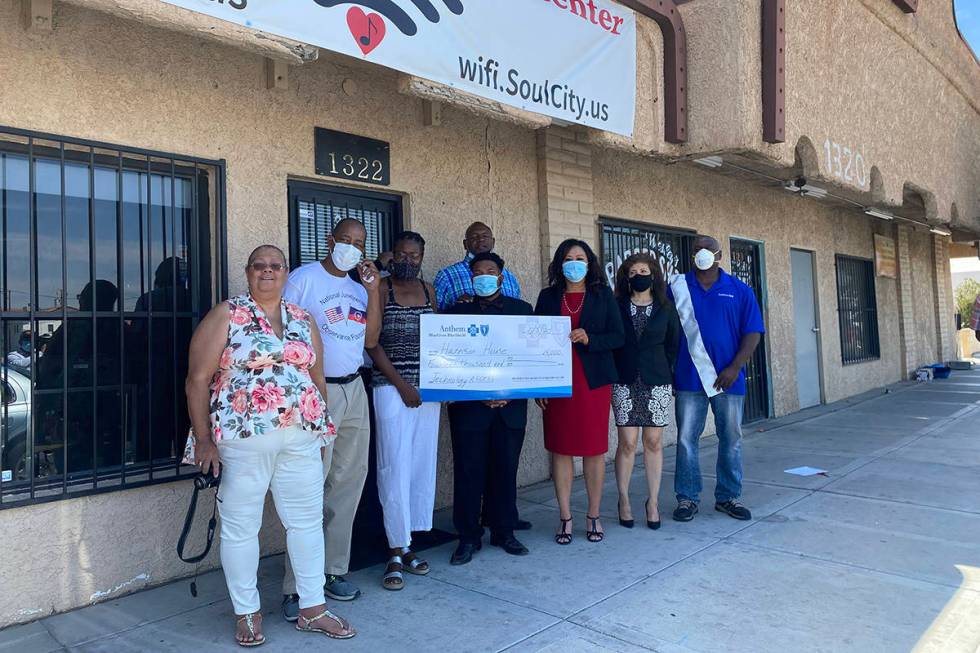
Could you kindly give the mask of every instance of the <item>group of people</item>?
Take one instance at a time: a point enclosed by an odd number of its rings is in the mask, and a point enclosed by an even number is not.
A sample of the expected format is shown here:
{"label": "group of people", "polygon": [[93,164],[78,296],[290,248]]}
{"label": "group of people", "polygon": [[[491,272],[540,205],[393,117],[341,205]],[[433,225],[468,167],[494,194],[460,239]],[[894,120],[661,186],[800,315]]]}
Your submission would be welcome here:
{"label": "group of people", "polygon": [[[440,405],[422,401],[419,389],[420,317],[429,313],[566,316],[571,321],[572,396],[539,400],[559,510],[554,542],[567,546],[574,538],[571,501],[575,457],[582,457],[588,498],[584,535],[589,542],[601,542],[606,536],[599,516],[611,408],[620,434],[616,460],[620,525],[634,527],[628,489],[638,442],[642,439],[649,494],[644,507],[648,527],[660,528],[658,498],[662,465],[661,435],[669,420],[673,394],[679,433],[674,520],[689,521],[697,513],[701,484],[697,448],[710,404],[719,440],[715,508],[741,520],[752,516],[738,500],[741,491],[740,426],[745,383],[742,369],[765,330],[752,290],[720,269],[721,249],[716,240],[701,236],[694,242],[696,271],[674,278],[669,288],[659,261],[647,254],[633,254],[619,267],[614,292],[606,284],[596,255],[585,241],[569,239],[558,247],[534,308],[521,298],[520,283],[495,249],[492,229],[478,221],[466,229],[463,259],[437,273],[431,284],[420,277],[426,242],[420,234],[406,230],[395,237],[389,259],[364,260],[366,229],[357,219],[339,221],[328,240],[329,256],[290,271],[280,248],[266,244],[252,251],[245,269],[249,292],[217,305],[202,321],[192,338],[186,390],[192,429],[184,460],[220,477],[221,559],[237,619],[235,640],[244,647],[264,643],[256,579],[264,497],[269,489],[288,538],[282,615],[302,631],[347,639],[356,633],[350,624],[327,608],[324,599],[354,600],[361,592],[347,577],[354,516],[368,471],[371,413],[360,369],[370,357],[378,491],[389,549],[381,585],[392,592],[403,588],[407,575],[427,575],[431,565],[411,549],[412,533],[432,529]],[[466,565],[481,548],[485,527],[490,529],[490,543],[515,556],[529,553],[514,533],[532,526],[519,518],[516,499],[518,469],[527,423],[527,400],[457,401],[448,405],[454,466],[453,520],[460,539],[449,564]]]}

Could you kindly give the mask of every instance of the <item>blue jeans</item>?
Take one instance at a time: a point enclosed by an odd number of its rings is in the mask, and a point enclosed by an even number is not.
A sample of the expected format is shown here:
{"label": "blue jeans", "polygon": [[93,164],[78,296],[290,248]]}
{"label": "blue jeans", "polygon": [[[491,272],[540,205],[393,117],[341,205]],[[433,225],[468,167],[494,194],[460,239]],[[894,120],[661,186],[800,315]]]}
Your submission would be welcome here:
{"label": "blue jeans", "polygon": [[674,486],[678,501],[685,499],[698,503],[702,486],[702,481],[699,462],[699,441],[704,429],[709,403],[714,417],[719,446],[716,468],[716,481],[715,494],[716,502],[723,502],[738,498],[741,493],[742,470],[741,455],[741,427],[745,396],[722,393],[709,399],[704,392],[690,392],[678,391],[676,395],[675,410],[678,429],[678,440]]}

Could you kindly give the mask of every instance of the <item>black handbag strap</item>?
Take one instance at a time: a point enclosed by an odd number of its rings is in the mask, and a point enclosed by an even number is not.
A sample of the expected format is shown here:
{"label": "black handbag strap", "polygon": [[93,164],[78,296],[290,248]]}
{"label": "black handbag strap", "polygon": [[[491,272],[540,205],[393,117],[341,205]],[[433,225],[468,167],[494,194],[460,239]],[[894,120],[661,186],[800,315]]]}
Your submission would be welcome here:
{"label": "black handbag strap", "polygon": [[185,517],[183,528],[178,540],[177,547],[177,552],[179,559],[186,563],[194,564],[203,560],[208,554],[212,546],[217,524],[216,513],[218,499],[216,490],[212,514],[208,523],[206,542],[204,549],[199,555],[188,557],[184,557],[184,552],[186,541],[192,527],[196,511],[200,491],[195,483],[192,498]]}

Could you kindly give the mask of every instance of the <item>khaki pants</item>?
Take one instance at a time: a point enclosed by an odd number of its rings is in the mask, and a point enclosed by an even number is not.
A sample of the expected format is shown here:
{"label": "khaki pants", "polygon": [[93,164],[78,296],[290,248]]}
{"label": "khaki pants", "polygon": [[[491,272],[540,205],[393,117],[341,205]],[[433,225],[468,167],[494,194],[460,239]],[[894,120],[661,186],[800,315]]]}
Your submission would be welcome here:
{"label": "khaki pants", "polygon": [[[348,573],[353,523],[367,474],[370,439],[370,422],[367,396],[362,380],[358,378],[344,385],[327,384],[329,413],[337,429],[337,438],[326,448],[323,462],[324,482],[323,519],[325,547],[325,573],[329,575],[343,575]],[[296,584],[290,560],[286,555],[283,594],[296,594]]]}

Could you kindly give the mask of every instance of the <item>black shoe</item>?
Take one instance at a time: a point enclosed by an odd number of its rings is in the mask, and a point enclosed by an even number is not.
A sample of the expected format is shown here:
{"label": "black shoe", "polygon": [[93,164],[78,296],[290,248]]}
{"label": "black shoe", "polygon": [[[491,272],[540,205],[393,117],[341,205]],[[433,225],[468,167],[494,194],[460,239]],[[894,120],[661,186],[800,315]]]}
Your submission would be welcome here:
{"label": "black shoe", "polygon": [[736,499],[723,502],[716,502],[715,507],[717,511],[726,513],[731,517],[738,520],[751,520],[751,512]]}
{"label": "black shoe", "polygon": [[490,544],[502,548],[507,554],[521,556],[526,555],[530,552],[521,542],[516,539],[512,533],[504,535],[491,535]]}
{"label": "black shoe", "polygon": [[456,566],[467,564],[471,561],[474,554],[482,548],[482,544],[478,542],[474,543],[460,541],[460,542],[451,557],[450,564]]}
{"label": "black shoe", "polygon": [[673,519],[676,521],[686,522],[691,521],[698,512],[698,505],[689,499],[682,499],[673,513]]}
{"label": "black shoe", "polygon": [[520,531],[524,531],[532,529],[532,523],[526,520],[518,519],[514,526],[514,530]]}
{"label": "black shoe", "polygon": [[634,519],[622,519],[621,512],[617,504],[617,508],[619,523],[620,525],[626,528],[630,528],[630,529],[634,527]]}
{"label": "black shoe", "polygon": [[296,594],[283,595],[282,606],[282,614],[284,619],[288,622],[294,622],[298,621],[299,613],[299,596]]}
{"label": "black shoe", "polygon": [[[661,526],[661,522],[659,519],[655,521],[650,521],[652,520],[647,519],[647,524],[648,528],[654,530],[658,530]],[[645,502],[645,509],[648,514],[648,509],[649,499]]]}

